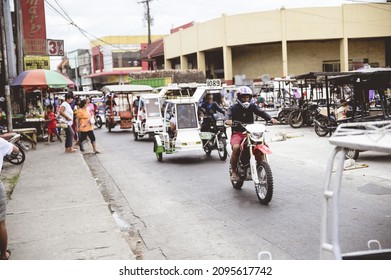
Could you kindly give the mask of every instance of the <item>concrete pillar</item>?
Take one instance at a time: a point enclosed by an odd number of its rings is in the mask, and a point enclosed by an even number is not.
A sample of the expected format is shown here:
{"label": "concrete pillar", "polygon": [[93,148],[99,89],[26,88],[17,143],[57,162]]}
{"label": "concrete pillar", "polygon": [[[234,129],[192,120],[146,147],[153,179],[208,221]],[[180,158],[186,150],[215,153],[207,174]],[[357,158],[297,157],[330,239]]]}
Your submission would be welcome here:
{"label": "concrete pillar", "polygon": [[165,70],[169,70],[172,69],[172,64],[170,59],[165,59],[164,68]]}
{"label": "concrete pillar", "polygon": [[223,46],[223,55],[224,73],[224,78],[226,84],[231,85],[233,84],[233,79],[232,60],[232,51],[231,47]]}
{"label": "concrete pillar", "polygon": [[281,17],[281,32],[282,52],[283,76],[287,76],[289,75],[288,70],[288,63],[287,44],[286,24],[286,11],[285,9],[281,9],[280,11]]}
{"label": "concrete pillar", "polygon": [[187,56],[183,55],[181,55],[180,58],[180,62],[181,68],[179,69],[183,70],[187,70],[188,68],[188,61]]}
{"label": "concrete pillar", "polygon": [[349,66],[348,47],[348,39],[346,38],[342,38],[340,41],[340,71],[344,72],[345,71],[349,71]]}
{"label": "concrete pillar", "polygon": [[205,57],[205,53],[201,51],[198,51],[197,54],[197,59],[198,69],[202,71],[205,76],[206,74],[206,68]]}

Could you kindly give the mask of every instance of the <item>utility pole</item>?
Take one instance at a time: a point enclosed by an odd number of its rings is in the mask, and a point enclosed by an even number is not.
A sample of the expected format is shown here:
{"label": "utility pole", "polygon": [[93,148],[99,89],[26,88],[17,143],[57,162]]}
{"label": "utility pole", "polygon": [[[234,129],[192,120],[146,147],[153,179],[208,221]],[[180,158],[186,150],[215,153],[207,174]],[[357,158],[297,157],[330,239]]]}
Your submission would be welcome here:
{"label": "utility pole", "polygon": [[[7,129],[9,132],[13,130],[12,121],[12,110],[11,101],[10,80],[10,69],[14,71],[13,65],[8,63],[12,63],[15,61],[9,61],[9,53],[14,50],[9,50],[9,41],[11,37],[9,32],[9,28],[6,27],[6,21],[10,22],[9,6],[4,5],[9,5],[8,1],[0,0],[0,21],[1,35],[2,55],[4,70],[4,79],[5,81],[4,86],[4,90],[6,105]],[[12,72],[12,78],[15,78]]]}
{"label": "utility pole", "polygon": [[147,20],[148,34],[148,47],[151,43],[151,23],[152,19],[150,15],[150,10],[149,3],[153,1],[154,0],[144,0],[137,3],[140,3],[145,4],[146,8],[145,19]]}

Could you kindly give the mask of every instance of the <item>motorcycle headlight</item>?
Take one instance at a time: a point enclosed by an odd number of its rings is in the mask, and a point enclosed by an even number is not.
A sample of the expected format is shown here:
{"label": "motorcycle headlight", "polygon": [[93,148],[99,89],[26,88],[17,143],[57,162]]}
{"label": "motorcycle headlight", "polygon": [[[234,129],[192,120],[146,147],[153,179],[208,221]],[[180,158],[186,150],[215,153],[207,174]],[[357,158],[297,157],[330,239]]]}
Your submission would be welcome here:
{"label": "motorcycle headlight", "polygon": [[254,132],[250,134],[250,139],[253,141],[257,142],[261,141],[263,136],[263,132]]}
{"label": "motorcycle headlight", "polygon": [[220,120],[218,121],[216,121],[216,126],[223,126],[224,125],[224,121]]}

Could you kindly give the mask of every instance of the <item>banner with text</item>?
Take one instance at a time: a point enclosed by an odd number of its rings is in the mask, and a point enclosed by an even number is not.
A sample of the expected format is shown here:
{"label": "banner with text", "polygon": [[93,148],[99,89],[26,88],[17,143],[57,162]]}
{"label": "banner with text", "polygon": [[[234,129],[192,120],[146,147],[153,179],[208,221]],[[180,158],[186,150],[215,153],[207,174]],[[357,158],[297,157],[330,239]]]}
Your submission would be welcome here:
{"label": "banner with text", "polygon": [[47,55],[46,34],[46,25],[44,4],[44,0],[22,0],[21,5],[23,24],[24,50],[24,55]]}

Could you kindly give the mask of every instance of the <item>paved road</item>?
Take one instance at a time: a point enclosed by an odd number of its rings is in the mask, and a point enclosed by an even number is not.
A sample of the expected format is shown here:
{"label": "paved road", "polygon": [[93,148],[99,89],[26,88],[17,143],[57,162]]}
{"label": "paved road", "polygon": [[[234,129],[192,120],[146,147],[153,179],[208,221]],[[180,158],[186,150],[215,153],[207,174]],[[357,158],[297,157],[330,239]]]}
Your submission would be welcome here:
{"label": "paved road", "polygon": [[[275,182],[275,191],[273,199],[269,206],[259,204],[252,184],[248,181],[241,191],[233,190],[228,178],[228,160],[222,163],[214,151],[209,158],[202,151],[164,156],[163,162],[158,162],[152,150],[153,143],[149,139],[135,142],[130,131],[115,129],[113,133],[109,133],[103,128],[95,133],[103,153],[98,157],[100,162],[91,163],[109,187],[103,191],[118,213],[118,224],[129,229],[139,241],[136,245],[140,259],[256,259],[259,251],[270,251],[274,259],[319,259],[319,240],[323,183],[325,176],[325,169],[332,147],[326,138],[317,137],[311,128],[291,129],[288,125],[269,127],[270,148],[274,151],[270,158]],[[391,247],[391,215],[390,156],[365,151],[357,162],[370,164],[368,168],[351,170],[344,173],[344,188],[342,193],[341,242],[343,251],[365,250],[367,239],[379,239],[384,247]],[[286,141],[276,141],[281,133],[289,137]]]}

